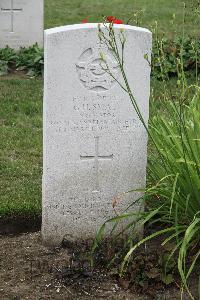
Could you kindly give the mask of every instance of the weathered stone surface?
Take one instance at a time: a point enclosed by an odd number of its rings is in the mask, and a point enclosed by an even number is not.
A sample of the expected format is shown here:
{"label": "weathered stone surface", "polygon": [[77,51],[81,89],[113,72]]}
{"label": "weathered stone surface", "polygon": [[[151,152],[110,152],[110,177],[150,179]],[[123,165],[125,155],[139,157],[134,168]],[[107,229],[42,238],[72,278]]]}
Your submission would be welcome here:
{"label": "weathered stone surface", "polygon": [[0,0],[0,49],[8,45],[9,47],[18,49],[20,47],[25,47],[30,46],[37,42],[41,46],[43,47],[43,0]]}
{"label": "weathered stone surface", "polygon": [[[46,30],[45,35],[45,72],[44,103],[44,159],[43,182],[43,222],[42,231],[44,243],[55,245],[59,244],[64,236],[69,240],[90,238],[95,236],[96,231],[103,222],[115,214],[111,203],[116,200],[118,204],[116,208],[117,213],[122,212],[127,206],[135,201],[142,194],[137,192],[121,195],[131,189],[144,188],[146,179],[147,145],[147,134],[131,104],[128,94],[102,70],[100,66],[99,52],[102,51],[106,57],[112,71],[121,83],[123,81],[118,66],[112,54],[99,44],[97,33],[97,24],[84,24],[67,26]],[[124,28],[127,41],[125,47],[125,66],[128,79],[146,123],[148,122],[150,81],[150,66],[144,58],[145,53],[150,56],[151,40],[151,34],[148,30],[125,25],[116,25],[115,29],[118,34],[120,28]],[[136,212],[142,207],[138,204],[134,204],[132,209]]]}

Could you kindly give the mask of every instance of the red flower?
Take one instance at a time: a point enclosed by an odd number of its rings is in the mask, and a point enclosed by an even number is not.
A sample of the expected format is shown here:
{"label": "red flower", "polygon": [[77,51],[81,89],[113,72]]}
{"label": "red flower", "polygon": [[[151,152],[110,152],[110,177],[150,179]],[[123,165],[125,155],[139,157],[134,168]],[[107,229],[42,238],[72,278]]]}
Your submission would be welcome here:
{"label": "red flower", "polygon": [[112,22],[115,24],[123,24],[123,21],[119,19],[116,19]]}
{"label": "red flower", "polygon": [[88,23],[88,20],[86,19],[84,19],[80,22],[84,23]]}
{"label": "red flower", "polygon": [[117,19],[113,16],[107,16],[106,20],[111,23],[115,21]]}
{"label": "red flower", "polygon": [[111,16],[107,16],[106,20],[111,23],[116,24],[123,24],[123,21],[119,19],[115,18],[117,17]]}

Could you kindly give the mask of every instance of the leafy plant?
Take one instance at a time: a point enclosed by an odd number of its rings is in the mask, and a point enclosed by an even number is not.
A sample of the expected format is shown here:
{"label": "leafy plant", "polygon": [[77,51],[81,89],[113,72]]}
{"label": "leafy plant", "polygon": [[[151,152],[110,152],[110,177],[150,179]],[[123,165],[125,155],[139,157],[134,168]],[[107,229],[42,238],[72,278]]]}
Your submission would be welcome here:
{"label": "leafy plant", "polygon": [[39,76],[43,74],[43,67],[44,63],[43,54],[43,49],[39,48],[37,44],[34,45],[28,48],[20,48],[19,50],[15,50],[8,47],[1,49],[0,50],[0,75],[4,75],[8,74],[10,70],[16,69],[20,71],[25,71],[27,75],[32,77]]}
{"label": "leafy plant", "polygon": [[43,59],[43,50],[40,48],[39,48],[37,44],[34,45],[28,48],[20,48],[20,49],[16,58],[16,65],[17,69],[21,70],[25,70],[29,71],[27,73],[28,76],[35,76],[42,75],[43,71],[44,60]]}
{"label": "leafy plant", "polygon": [[162,71],[163,63],[165,64],[164,68],[165,76],[177,76],[179,72],[177,69],[177,60],[182,60],[182,66],[185,71],[194,71],[199,74],[200,66],[200,38],[193,38],[188,36],[183,38],[181,37],[177,37],[173,40],[169,40],[168,38],[159,38],[157,37],[153,45],[152,68],[152,73],[156,78],[161,79],[163,78],[163,73]]}
{"label": "leafy plant", "polygon": [[[192,299],[194,298],[188,287],[187,281],[191,274],[197,266],[200,255],[200,203],[199,199],[200,191],[200,128],[199,124],[200,116],[200,88],[197,86],[188,86],[184,71],[184,52],[180,50],[180,58],[175,60],[178,77],[178,93],[175,98],[171,93],[170,86],[168,81],[165,57],[161,47],[159,51],[160,55],[159,61],[163,81],[165,81],[165,86],[163,114],[155,113],[149,124],[149,129],[146,125],[129,85],[124,68],[123,59],[124,48],[126,39],[122,30],[117,37],[112,22],[109,26],[105,25],[104,31],[99,26],[99,39],[108,47],[112,50],[122,73],[123,81],[120,85],[129,96],[134,108],[137,113],[140,120],[147,131],[151,142],[151,154],[149,157],[149,176],[150,180],[149,187],[144,190],[145,194],[139,201],[147,201],[147,210],[137,215],[131,211],[131,207],[121,215],[108,220],[100,229],[94,242],[93,253],[102,239],[106,224],[114,224],[112,235],[121,220],[126,219],[128,224],[123,230],[123,235],[126,230],[128,236],[126,240],[124,249],[128,249],[125,255],[121,252],[122,257],[121,262],[121,274],[123,274],[129,264],[130,264],[133,252],[140,246],[150,240],[159,236],[163,237],[163,246],[172,242],[174,245],[166,262],[166,270],[172,257],[178,256],[177,261],[177,266],[183,285]],[[149,234],[137,243],[134,244],[134,232],[135,226],[139,221],[141,225],[148,224],[158,224],[162,227],[156,231]],[[102,67],[112,76],[109,67],[102,53],[101,57],[103,62]],[[113,261],[120,256],[115,254],[113,258]],[[119,234],[117,233],[114,238],[119,239]],[[121,44],[121,49],[119,50],[118,40]],[[158,43],[162,46],[162,40]]]}
{"label": "leafy plant", "polygon": [[0,76],[3,75],[7,75],[9,70],[9,65],[15,64],[14,63],[16,58],[16,54],[14,50],[8,47],[5,48],[1,49],[0,50]]}
{"label": "leafy plant", "polygon": [[14,62],[16,58],[16,54],[15,50],[7,46],[8,47],[0,49],[0,60],[2,61],[11,62],[9,63],[14,63]]}
{"label": "leafy plant", "polygon": [[0,76],[7,75],[8,73],[8,63],[5,61],[1,61],[0,59]]}

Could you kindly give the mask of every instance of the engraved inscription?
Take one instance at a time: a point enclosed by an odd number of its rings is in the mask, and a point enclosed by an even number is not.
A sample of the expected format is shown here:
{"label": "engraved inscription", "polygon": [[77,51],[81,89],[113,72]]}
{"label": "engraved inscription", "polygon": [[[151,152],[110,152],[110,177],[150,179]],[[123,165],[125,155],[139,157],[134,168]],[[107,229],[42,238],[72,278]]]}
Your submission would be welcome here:
{"label": "engraved inscription", "polygon": [[[80,56],[77,64],[76,65],[78,75],[81,82],[87,89],[92,90],[98,92],[109,90],[115,82],[112,76],[108,73],[108,69],[116,79],[119,73],[119,67],[117,62],[114,58],[111,52],[100,44],[99,45],[86,49]],[[107,66],[100,56],[101,51],[105,57],[106,62]]]}
{"label": "engraved inscription", "polygon": [[[81,197],[77,195],[68,195],[68,191],[64,190],[63,189],[59,195],[60,196],[56,195],[52,196],[53,201],[46,206],[47,209],[55,212],[59,214],[68,218],[72,218],[75,220],[82,218],[82,216],[83,212],[87,213],[89,209],[90,213],[90,221],[96,221],[96,220],[98,216],[105,217],[105,220],[109,214],[110,215],[113,210],[112,205],[112,201],[109,199],[106,200],[106,202],[102,203],[102,197],[101,193],[98,193],[82,194]],[[58,203],[58,197],[60,201]]]}
{"label": "engraved inscription", "polygon": [[73,101],[74,105],[73,106],[73,110],[78,113],[79,113],[81,117],[85,118],[102,117],[115,117],[116,105],[116,103],[108,102],[108,101],[103,102],[99,100],[93,100],[89,99],[86,101],[80,101],[76,98],[74,96]]}
{"label": "engraved inscription", "polygon": [[95,119],[76,120],[60,121],[51,121],[49,125],[54,128],[55,128],[56,133],[60,133],[79,132],[91,131],[93,132],[97,131],[106,132],[111,132],[109,131],[113,130],[116,132],[125,131],[135,130],[140,129],[140,131],[143,127],[142,123],[140,123],[135,119],[134,118],[125,120],[116,119],[112,120],[112,119],[108,120],[104,119],[101,120],[93,118]]}
{"label": "engraved inscription", "polygon": [[103,156],[99,155],[99,137],[95,137],[95,155],[93,156],[82,156],[81,154],[80,159],[83,160],[94,160],[95,175],[96,179],[95,190],[92,192],[99,192],[100,189],[99,184],[99,160],[109,160],[113,159],[113,154],[107,156]]}
{"label": "engraved inscription", "polygon": [[22,8],[14,8],[14,0],[10,0],[10,8],[1,8],[1,11],[5,13],[9,13],[10,15],[10,33],[14,33],[14,15],[15,13],[22,12]]}
{"label": "engraved inscription", "polygon": [[[51,204],[47,205],[47,209],[55,212],[56,210],[56,213],[69,218],[70,217],[74,219],[75,220],[82,219],[82,216],[83,212],[87,213],[89,209],[90,212],[92,212],[90,216],[90,222],[96,222],[98,215],[106,219],[111,213],[112,211],[112,206],[110,202],[107,202],[102,204],[102,202],[100,198],[99,201],[89,202],[88,201],[88,197],[83,198],[79,199],[79,205],[77,206],[74,205],[73,202],[69,202],[67,205],[58,203],[59,204]],[[74,198],[70,198],[69,200],[73,200],[71,199],[77,200],[75,196]],[[57,200],[56,198],[55,201]]]}
{"label": "engraved inscription", "polygon": [[101,94],[96,94],[95,97],[91,95],[89,96],[75,96],[72,98],[71,107],[72,117],[65,120],[53,120],[49,122],[49,127],[54,128],[56,132],[62,134],[72,132],[83,132],[87,131],[98,132],[97,135],[101,132],[109,132],[113,131],[117,132],[124,131],[136,131],[142,128],[143,126],[141,122],[137,116],[129,118],[125,116],[121,116],[119,112],[121,103],[123,103],[123,99],[118,98],[109,94],[105,95]]}

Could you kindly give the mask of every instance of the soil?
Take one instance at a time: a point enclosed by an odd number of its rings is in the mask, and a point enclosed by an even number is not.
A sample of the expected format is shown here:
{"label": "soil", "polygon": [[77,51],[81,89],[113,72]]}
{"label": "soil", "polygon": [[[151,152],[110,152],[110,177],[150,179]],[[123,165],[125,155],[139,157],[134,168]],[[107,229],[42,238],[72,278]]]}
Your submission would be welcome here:
{"label": "soil", "polygon": [[0,216],[0,235],[11,234],[15,234],[29,232],[35,232],[40,230],[41,226],[41,215],[3,215],[5,216]]}
{"label": "soil", "polygon": [[0,79],[29,79],[31,78],[26,75],[27,72],[24,70],[18,70],[14,67],[12,67],[11,69],[10,67],[9,73],[5,75],[0,76]]}
{"label": "soil", "polygon": [[[124,284],[121,285],[118,279],[102,269],[91,270],[87,264],[80,269],[75,267],[76,260],[75,255],[77,251],[85,253],[85,249],[81,245],[75,252],[68,248],[64,248],[48,249],[42,245],[41,240],[40,232],[16,235],[0,235],[0,299],[5,300],[20,300],[24,299],[35,300],[51,299],[55,300],[74,299],[113,299],[140,300],[151,299],[170,300],[181,299],[179,289],[174,287],[168,289],[161,294],[156,292],[153,298],[145,294],[139,295],[135,292],[128,290]],[[189,299],[186,295],[183,299]],[[73,265],[73,268],[69,267]]]}

